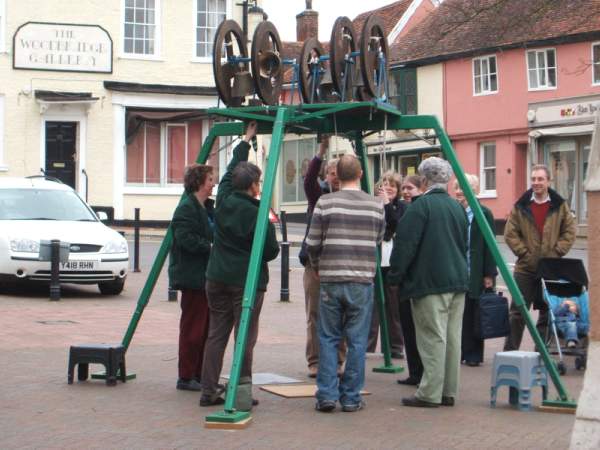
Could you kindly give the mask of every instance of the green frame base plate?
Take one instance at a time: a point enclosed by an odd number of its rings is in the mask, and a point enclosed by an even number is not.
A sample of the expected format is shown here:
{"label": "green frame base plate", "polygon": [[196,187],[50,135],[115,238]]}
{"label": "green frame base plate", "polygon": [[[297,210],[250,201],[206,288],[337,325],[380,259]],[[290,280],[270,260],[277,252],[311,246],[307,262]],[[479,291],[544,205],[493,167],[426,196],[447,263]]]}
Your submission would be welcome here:
{"label": "green frame base plate", "polygon": [[245,412],[241,411],[229,412],[223,411],[217,413],[211,414],[205,417],[205,422],[230,423],[235,423],[243,421],[247,419],[251,416],[249,412]]}
{"label": "green frame base plate", "polygon": [[372,371],[378,373],[400,373],[404,371],[404,367],[400,366],[392,366],[394,365],[387,366],[383,365],[385,366],[381,366],[373,368]]}
{"label": "green frame base plate", "polygon": [[542,402],[542,406],[549,407],[562,408],[569,409],[573,409],[573,410],[577,408],[577,402],[573,400],[562,400],[556,399],[558,400],[545,400]]}
{"label": "green frame base plate", "polygon": [[[98,379],[105,380],[106,378],[106,373],[104,372],[97,372],[92,374],[91,373],[91,378],[94,379]],[[126,377],[126,380],[132,380],[137,378],[137,375],[134,373],[127,373]],[[117,373],[117,379],[119,379],[119,375]]]}

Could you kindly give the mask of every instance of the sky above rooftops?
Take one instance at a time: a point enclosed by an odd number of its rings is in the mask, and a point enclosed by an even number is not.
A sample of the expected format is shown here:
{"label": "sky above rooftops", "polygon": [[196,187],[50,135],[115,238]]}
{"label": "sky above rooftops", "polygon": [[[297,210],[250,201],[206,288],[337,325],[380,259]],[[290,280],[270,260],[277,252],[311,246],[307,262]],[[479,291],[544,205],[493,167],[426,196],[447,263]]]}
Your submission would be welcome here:
{"label": "sky above rooftops", "polygon": [[[311,7],[319,13],[319,40],[326,41],[330,40],[331,31],[336,18],[340,16],[347,16],[352,20],[360,13],[393,3],[393,0],[313,0]],[[295,41],[296,37],[296,15],[305,10],[305,0],[262,0],[263,8],[268,15],[270,21],[274,23],[283,41]]]}

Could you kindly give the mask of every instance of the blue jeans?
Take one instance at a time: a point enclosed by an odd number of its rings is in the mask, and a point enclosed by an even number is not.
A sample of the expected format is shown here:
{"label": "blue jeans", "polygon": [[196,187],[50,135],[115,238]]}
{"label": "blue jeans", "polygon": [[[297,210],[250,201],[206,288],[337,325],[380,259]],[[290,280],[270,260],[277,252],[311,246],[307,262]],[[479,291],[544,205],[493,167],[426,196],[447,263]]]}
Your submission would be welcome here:
{"label": "blue jeans", "polygon": [[[319,366],[317,378],[317,384],[318,388],[316,396],[318,401],[328,400],[335,401],[339,400],[342,405],[355,405],[360,403],[361,399],[360,392],[364,385],[365,373],[365,356],[372,313],[373,297],[373,284],[351,283],[320,283],[319,319],[318,326],[320,347]],[[345,369],[338,386],[337,368],[338,364],[338,348],[344,336],[347,344],[347,353]]]}
{"label": "blue jeans", "polygon": [[571,341],[579,342],[578,334],[583,334],[584,331],[582,327],[578,322],[575,314],[569,313],[566,315],[562,315],[556,316],[556,325],[560,335],[562,335],[567,341]]}

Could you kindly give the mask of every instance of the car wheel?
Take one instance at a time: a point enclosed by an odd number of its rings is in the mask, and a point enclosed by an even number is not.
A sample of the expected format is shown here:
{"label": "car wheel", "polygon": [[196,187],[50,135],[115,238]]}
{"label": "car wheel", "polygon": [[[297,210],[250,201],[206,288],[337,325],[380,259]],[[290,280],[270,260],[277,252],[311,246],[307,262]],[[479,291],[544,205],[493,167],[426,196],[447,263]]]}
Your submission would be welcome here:
{"label": "car wheel", "polygon": [[125,279],[117,279],[112,281],[99,283],[98,285],[100,292],[104,295],[119,295],[122,291],[124,287]]}

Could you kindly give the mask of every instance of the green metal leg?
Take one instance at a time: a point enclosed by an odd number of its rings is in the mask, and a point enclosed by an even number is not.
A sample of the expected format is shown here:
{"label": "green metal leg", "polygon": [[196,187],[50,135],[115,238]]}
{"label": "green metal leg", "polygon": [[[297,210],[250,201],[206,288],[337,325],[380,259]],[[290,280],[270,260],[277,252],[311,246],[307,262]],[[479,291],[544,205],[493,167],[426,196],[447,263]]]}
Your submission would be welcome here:
{"label": "green metal leg", "polygon": [[243,357],[245,350],[250,320],[255,298],[267,229],[269,222],[269,211],[284,132],[288,109],[280,106],[277,110],[269,153],[267,168],[264,178],[263,187],[254,235],[252,249],[243,297],[241,318],[235,346],[234,355],[223,412],[206,416],[205,421],[210,422],[221,422],[236,423],[249,417],[250,413],[236,411],[235,404]]}
{"label": "green metal leg", "polygon": [[[381,335],[381,345],[385,363],[381,366],[373,368],[373,372],[386,373],[400,373],[405,369],[401,366],[392,365],[387,316],[385,308],[385,296],[383,279],[379,262],[380,259],[378,254],[375,284],[375,299],[380,319]],[[373,189],[370,180],[368,167],[366,150],[360,133],[356,133],[355,138],[355,145],[357,156],[362,165],[363,175],[361,182],[361,186],[364,191],[373,194]]]}
{"label": "green metal leg", "polygon": [[465,195],[469,205],[474,213],[474,217],[494,258],[501,275],[507,284],[513,300],[520,311],[526,322],[527,327],[544,362],[545,366],[558,393],[559,397],[556,401],[544,401],[543,405],[571,408],[576,407],[575,401],[570,398],[551,357],[531,318],[520,291],[500,252],[493,233],[484,217],[483,212],[466,178],[463,170],[458,160],[448,137],[442,128],[437,118],[433,116],[404,116],[400,119],[401,129],[434,129],[439,140],[444,154],[451,165],[461,188]]}

